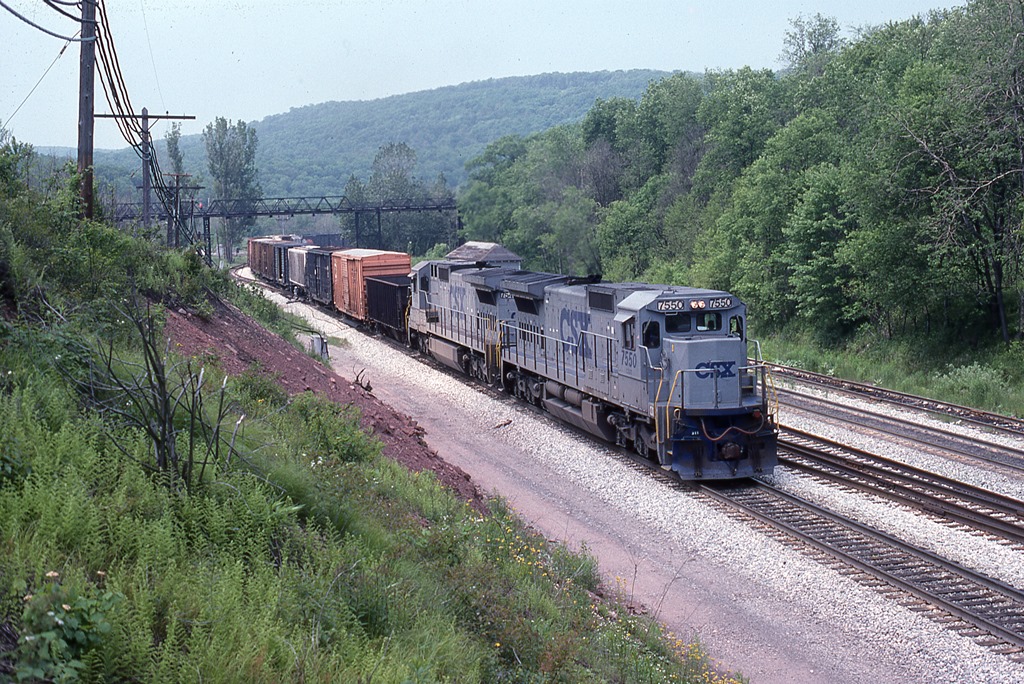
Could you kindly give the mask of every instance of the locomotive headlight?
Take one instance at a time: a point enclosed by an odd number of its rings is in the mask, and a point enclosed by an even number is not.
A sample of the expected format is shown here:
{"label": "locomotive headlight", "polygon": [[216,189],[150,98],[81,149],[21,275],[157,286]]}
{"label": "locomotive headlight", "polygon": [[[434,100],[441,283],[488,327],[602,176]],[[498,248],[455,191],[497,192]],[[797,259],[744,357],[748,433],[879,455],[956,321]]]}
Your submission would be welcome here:
{"label": "locomotive headlight", "polygon": [[690,305],[691,309],[697,310],[706,308],[707,302],[704,300],[695,299],[690,301]]}

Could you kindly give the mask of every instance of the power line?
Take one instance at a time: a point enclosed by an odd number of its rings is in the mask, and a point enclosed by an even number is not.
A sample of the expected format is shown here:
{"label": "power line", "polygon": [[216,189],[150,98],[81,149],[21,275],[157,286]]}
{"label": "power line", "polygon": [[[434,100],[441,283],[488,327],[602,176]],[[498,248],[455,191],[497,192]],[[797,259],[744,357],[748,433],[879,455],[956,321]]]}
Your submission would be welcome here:
{"label": "power line", "polygon": [[145,4],[144,0],[140,0],[140,7],[142,11],[142,15],[151,61],[153,68],[155,82],[161,102],[161,105],[166,106],[164,100],[160,84],[153,51],[150,33],[148,29],[148,21],[146,15]]}
{"label": "power line", "polygon": [[70,42],[90,42],[95,38],[84,38],[68,37],[49,30],[35,23],[16,11],[4,2],[0,0],[0,6],[19,19],[33,27],[47,34],[64,40]]}
{"label": "power line", "polygon": [[71,41],[67,41],[58,54],[44,72],[37,82],[23,100],[9,117],[4,121],[5,125],[9,125],[10,121],[14,118],[38,87],[58,60],[62,57]]}
{"label": "power line", "polygon": [[76,16],[58,6],[58,4],[72,4],[70,3],[56,3],[55,0],[44,0],[44,2],[57,12],[74,21],[78,23],[82,20]]}

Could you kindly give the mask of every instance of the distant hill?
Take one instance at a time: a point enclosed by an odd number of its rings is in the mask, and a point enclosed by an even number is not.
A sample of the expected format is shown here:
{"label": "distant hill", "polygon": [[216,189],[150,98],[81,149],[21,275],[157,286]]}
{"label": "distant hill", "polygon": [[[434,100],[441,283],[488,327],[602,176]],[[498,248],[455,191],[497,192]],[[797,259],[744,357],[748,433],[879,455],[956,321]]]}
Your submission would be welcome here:
{"label": "distant hill", "polygon": [[[580,120],[599,98],[640,98],[650,82],[667,77],[670,72],[651,70],[634,70],[609,72],[559,73],[485,80],[368,101],[330,102],[300,107],[252,123],[260,140],[257,159],[264,196],[341,195],[350,174],[368,180],[373,160],[379,148],[390,142],[405,142],[418,154],[417,177],[430,183],[442,172],[452,188],[466,180],[465,162],[477,156],[489,143],[509,133],[524,135]],[[132,150],[97,151],[95,156],[102,192],[116,192],[119,197],[131,196],[138,181],[128,177],[140,162]],[[180,139],[187,172],[206,175],[205,151],[200,134]],[[165,160],[163,140],[156,140],[158,153]]]}

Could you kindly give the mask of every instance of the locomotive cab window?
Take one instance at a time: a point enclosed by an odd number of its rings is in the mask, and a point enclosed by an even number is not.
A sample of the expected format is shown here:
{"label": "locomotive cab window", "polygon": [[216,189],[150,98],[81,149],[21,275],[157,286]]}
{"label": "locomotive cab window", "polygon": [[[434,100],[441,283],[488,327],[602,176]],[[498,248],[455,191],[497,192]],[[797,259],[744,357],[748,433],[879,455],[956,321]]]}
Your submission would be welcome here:
{"label": "locomotive cab window", "polygon": [[661,341],[660,324],[656,321],[649,321],[644,323],[642,328],[643,346],[653,349],[660,347]]}
{"label": "locomotive cab window", "polygon": [[730,318],[729,332],[730,336],[737,336],[743,339],[743,319],[739,316],[734,316]]}
{"label": "locomotive cab window", "polygon": [[691,315],[688,313],[671,313],[666,315],[665,326],[666,334],[674,334],[687,333],[691,331]]}
{"label": "locomotive cab window", "polygon": [[696,328],[698,332],[708,332],[721,330],[722,326],[722,320],[720,312],[704,312],[697,315],[697,321]]}
{"label": "locomotive cab window", "polygon": [[622,345],[623,349],[630,350],[635,349],[636,322],[635,318],[631,317],[622,324],[622,330],[623,340]]}
{"label": "locomotive cab window", "polygon": [[476,289],[477,298],[480,303],[486,305],[496,305],[495,292],[487,290]]}

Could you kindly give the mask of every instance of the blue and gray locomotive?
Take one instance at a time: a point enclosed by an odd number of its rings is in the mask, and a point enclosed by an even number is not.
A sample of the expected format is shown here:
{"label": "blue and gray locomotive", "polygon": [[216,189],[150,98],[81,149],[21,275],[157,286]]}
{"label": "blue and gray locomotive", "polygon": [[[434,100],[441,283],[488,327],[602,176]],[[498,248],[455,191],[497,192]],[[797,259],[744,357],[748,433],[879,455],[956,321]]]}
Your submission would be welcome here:
{"label": "blue and gray locomotive", "polygon": [[521,270],[520,257],[493,243],[466,243],[442,260],[421,262],[413,268],[408,318],[409,343],[444,364],[506,390],[565,421],[619,445],[628,446],[684,479],[731,479],[771,473],[777,462],[777,430],[766,365],[748,362],[745,304],[726,292],[685,287],[609,282]]}

